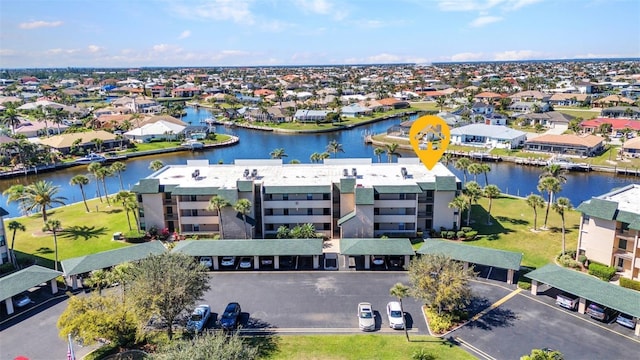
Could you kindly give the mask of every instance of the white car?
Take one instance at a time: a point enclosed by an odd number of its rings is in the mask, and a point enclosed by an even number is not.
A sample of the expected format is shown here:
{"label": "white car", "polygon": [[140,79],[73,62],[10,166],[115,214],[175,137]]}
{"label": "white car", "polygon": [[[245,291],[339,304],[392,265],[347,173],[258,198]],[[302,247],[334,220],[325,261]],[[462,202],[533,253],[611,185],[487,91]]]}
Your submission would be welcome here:
{"label": "white car", "polygon": [[363,302],[358,304],[358,316],[359,326],[360,330],[365,331],[371,331],[375,330],[375,317],[372,308],[371,304],[367,302]]}
{"label": "white car", "polygon": [[225,267],[229,267],[234,266],[235,262],[235,256],[223,256],[221,260],[221,265]]}
{"label": "white car", "polygon": [[196,307],[190,317],[187,323],[186,327],[188,331],[192,331],[197,333],[202,332],[211,314],[210,307],[209,305],[203,304]]}
{"label": "white car", "polygon": [[389,323],[389,327],[393,329],[398,329],[402,330],[405,326],[402,312],[401,308],[400,303],[396,301],[392,301],[387,304],[387,312]]}
{"label": "white car", "polygon": [[384,256],[376,255],[372,255],[371,258],[372,263],[376,266],[380,266],[384,265],[385,261],[385,260]]}
{"label": "white car", "polygon": [[244,269],[249,269],[253,267],[253,258],[251,257],[241,257],[240,260],[239,264],[239,268]]}
{"label": "white car", "polygon": [[213,266],[213,262],[212,257],[208,256],[202,256],[204,257],[200,257],[199,261],[201,262],[199,263],[208,269],[211,269]]}

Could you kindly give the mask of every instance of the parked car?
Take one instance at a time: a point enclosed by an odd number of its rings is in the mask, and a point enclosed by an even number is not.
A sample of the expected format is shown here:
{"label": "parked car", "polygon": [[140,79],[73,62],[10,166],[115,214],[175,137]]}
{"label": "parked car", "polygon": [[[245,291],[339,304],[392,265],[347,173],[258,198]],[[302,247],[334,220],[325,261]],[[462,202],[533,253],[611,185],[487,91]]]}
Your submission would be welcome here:
{"label": "parked car", "polygon": [[188,331],[192,331],[197,333],[202,332],[211,315],[210,306],[205,304],[201,304],[195,308],[187,322],[186,328]]}
{"label": "parked car", "polygon": [[235,256],[223,256],[221,260],[221,266],[226,267],[231,267],[235,265]]}
{"label": "parked car", "polygon": [[586,312],[590,317],[603,322],[608,322],[615,317],[617,313],[615,310],[593,303],[587,307]]}
{"label": "parked car", "polygon": [[230,302],[226,307],[220,319],[220,325],[223,329],[227,330],[231,330],[237,328],[241,311],[241,306],[236,302]]}
{"label": "parked car", "polygon": [[558,294],[556,298],[556,304],[562,307],[572,310],[576,310],[578,305],[579,299],[578,297],[572,295],[566,294]]}
{"label": "parked car", "polygon": [[404,263],[404,259],[403,256],[390,256],[389,259],[389,265],[392,267],[403,267]]}
{"label": "parked car", "polygon": [[201,265],[205,266],[207,269],[211,269],[213,266],[213,262],[212,257],[208,256],[204,256],[199,259]]}
{"label": "parked car", "polygon": [[616,317],[616,322],[621,325],[632,329],[635,329],[636,324],[636,320],[633,317],[633,316],[622,313],[621,313]]}
{"label": "parked car", "polygon": [[404,329],[405,324],[404,323],[403,316],[401,308],[400,303],[396,301],[393,301],[388,303],[386,308],[389,322],[389,327],[393,329]]}
{"label": "parked car", "polygon": [[294,265],[294,261],[292,256],[280,256],[279,258],[279,262],[280,268],[292,268]]}
{"label": "parked car", "polygon": [[376,266],[380,266],[384,265],[385,261],[385,260],[384,256],[376,255],[372,255],[371,258],[372,263]]}
{"label": "parked car", "polygon": [[273,264],[273,257],[271,256],[261,256],[260,259],[260,265],[263,266],[272,266]]}
{"label": "parked car", "polygon": [[253,267],[253,258],[251,257],[241,257],[240,260],[239,264],[239,268],[244,269],[249,269]]}
{"label": "parked car", "polygon": [[32,303],[32,301],[28,295],[26,294],[20,294],[16,296],[15,297],[13,300],[16,307],[24,307]]}
{"label": "parked car", "polygon": [[360,330],[365,331],[371,331],[375,330],[375,317],[372,308],[371,304],[367,302],[363,302],[358,304],[358,316],[359,326]]}

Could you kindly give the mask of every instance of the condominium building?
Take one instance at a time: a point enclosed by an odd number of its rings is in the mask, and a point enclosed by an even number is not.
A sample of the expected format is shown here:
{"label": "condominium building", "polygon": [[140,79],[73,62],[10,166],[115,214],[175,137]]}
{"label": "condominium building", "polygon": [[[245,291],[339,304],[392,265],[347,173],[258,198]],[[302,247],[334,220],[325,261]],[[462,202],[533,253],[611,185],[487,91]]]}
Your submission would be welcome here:
{"label": "condominium building", "polygon": [[[283,164],[281,160],[237,160],[232,164],[209,164],[207,160],[193,160],[184,165],[166,166],[137,183],[132,189],[138,196],[141,229],[154,227],[184,234],[202,234],[206,236],[223,233],[223,238],[274,238],[282,225],[290,228],[307,223],[313,224],[316,230],[328,237],[370,238],[383,235],[398,236],[415,236],[417,232],[441,228],[457,228],[460,223],[460,214],[447,206],[460,190],[460,181],[444,166],[439,164],[430,171],[415,158],[401,158],[398,163],[372,163],[371,159],[327,159],[321,164]],[[250,210],[243,215],[232,207],[240,199],[248,199],[252,205]],[[216,195],[224,198],[229,205],[222,208],[220,212],[210,206],[209,200]]]}
{"label": "condominium building", "polygon": [[10,262],[9,251],[3,217],[9,214],[6,210],[0,207],[0,264],[3,264],[7,262]]}
{"label": "condominium building", "polygon": [[631,184],[583,202],[577,209],[582,212],[578,245],[578,252],[585,255],[590,260],[616,267],[621,275],[636,280],[640,279],[640,252],[639,248],[640,220],[640,184]]}

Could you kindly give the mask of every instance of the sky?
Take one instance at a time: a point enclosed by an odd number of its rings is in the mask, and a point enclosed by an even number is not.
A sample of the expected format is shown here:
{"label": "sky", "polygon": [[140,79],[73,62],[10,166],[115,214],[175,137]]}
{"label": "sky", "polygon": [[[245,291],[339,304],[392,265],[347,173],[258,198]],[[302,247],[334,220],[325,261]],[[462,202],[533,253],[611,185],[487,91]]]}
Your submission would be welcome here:
{"label": "sky", "polygon": [[0,0],[0,68],[55,67],[230,66],[287,65],[313,65],[495,61],[594,58],[640,58],[640,0],[184,0]]}

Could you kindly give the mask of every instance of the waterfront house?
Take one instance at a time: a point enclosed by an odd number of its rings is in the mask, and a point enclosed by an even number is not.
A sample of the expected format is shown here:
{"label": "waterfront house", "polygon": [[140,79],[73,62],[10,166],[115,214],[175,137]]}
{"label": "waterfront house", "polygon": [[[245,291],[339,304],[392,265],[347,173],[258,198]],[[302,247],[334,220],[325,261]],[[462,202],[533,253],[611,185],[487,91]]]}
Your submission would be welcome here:
{"label": "waterfront house", "polygon": [[345,116],[346,117],[354,117],[367,116],[372,114],[372,110],[368,108],[360,106],[358,103],[354,103],[349,105],[341,107],[341,115]]}
{"label": "waterfront house", "polygon": [[152,122],[150,122],[143,125],[138,128],[133,129],[124,133],[124,137],[132,141],[141,142],[166,141],[175,141],[180,133],[184,130],[186,126],[163,120]]}
{"label": "waterfront house", "polygon": [[600,154],[604,149],[604,138],[592,135],[580,135],[566,134],[560,135],[546,134],[526,141],[524,145],[524,150],[529,151],[568,155],[589,156],[594,156]]}
{"label": "waterfront house", "polygon": [[583,132],[595,134],[599,132],[600,126],[603,124],[611,124],[611,131],[610,135],[615,136],[618,132],[623,130],[627,128],[635,132],[640,131],[640,120],[629,119],[619,118],[595,118],[597,119],[586,120],[580,123],[580,126]]}
{"label": "waterfront house", "polygon": [[395,109],[409,108],[410,106],[409,102],[408,101],[400,100],[393,98],[386,98],[382,99],[376,100],[383,106],[391,107]]}
{"label": "waterfront house", "polygon": [[526,133],[521,131],[504,126],[497,125],[475,124],[472,124],[456,128],[450,130],[451,143],[457,145],[474,146],[492,148],[502,148],[513,149],[521,147],[526,140]]}
{"label": "waterfront house", "polygon": [[615,267],[619,275],[636,280],[640,280],[640,250],[638,252],[640,237],[640,184],[631,184],[585,201],[576,208],[582,213],[578,238],[578,253],[586,256],[588,260]]}
{"label": "waterfront house", "polygon": [[557,126],[561,126],[568,127],[569,122],[575,117],[556,111],[548,111],[550,112],[538,113],[529,113],[517,115],[516,118],[519,122],[532,126],[539,124],[547,128],[554,128]]}
{"label": "waterfront house", "polygon": [[626,141],[622,146],[622,152],[624,155],[637,158],[640,157],[640,137],[636,137],[634,138]]}
{"label": "waterfront house", "polygon": [[322,122],[326,121],[326,118],[329,112],[325,110],[316,110],[300,109],[295,112],[294,116],[294,120],[300,122]]}
{"label": "waterfront house", "polygon": [[96,144],[95,140],[98,139],[102,141],[102,150],[109,150],[120,146],[120,140],[118,140],[114,134],[101,130],[93,131],[74,133],[67,133],[39,139],[39,143],[50,147],[64,154],[70,153],[72,147],[76,146],[80,148],[84,148],[87,152],[96,148]]}

